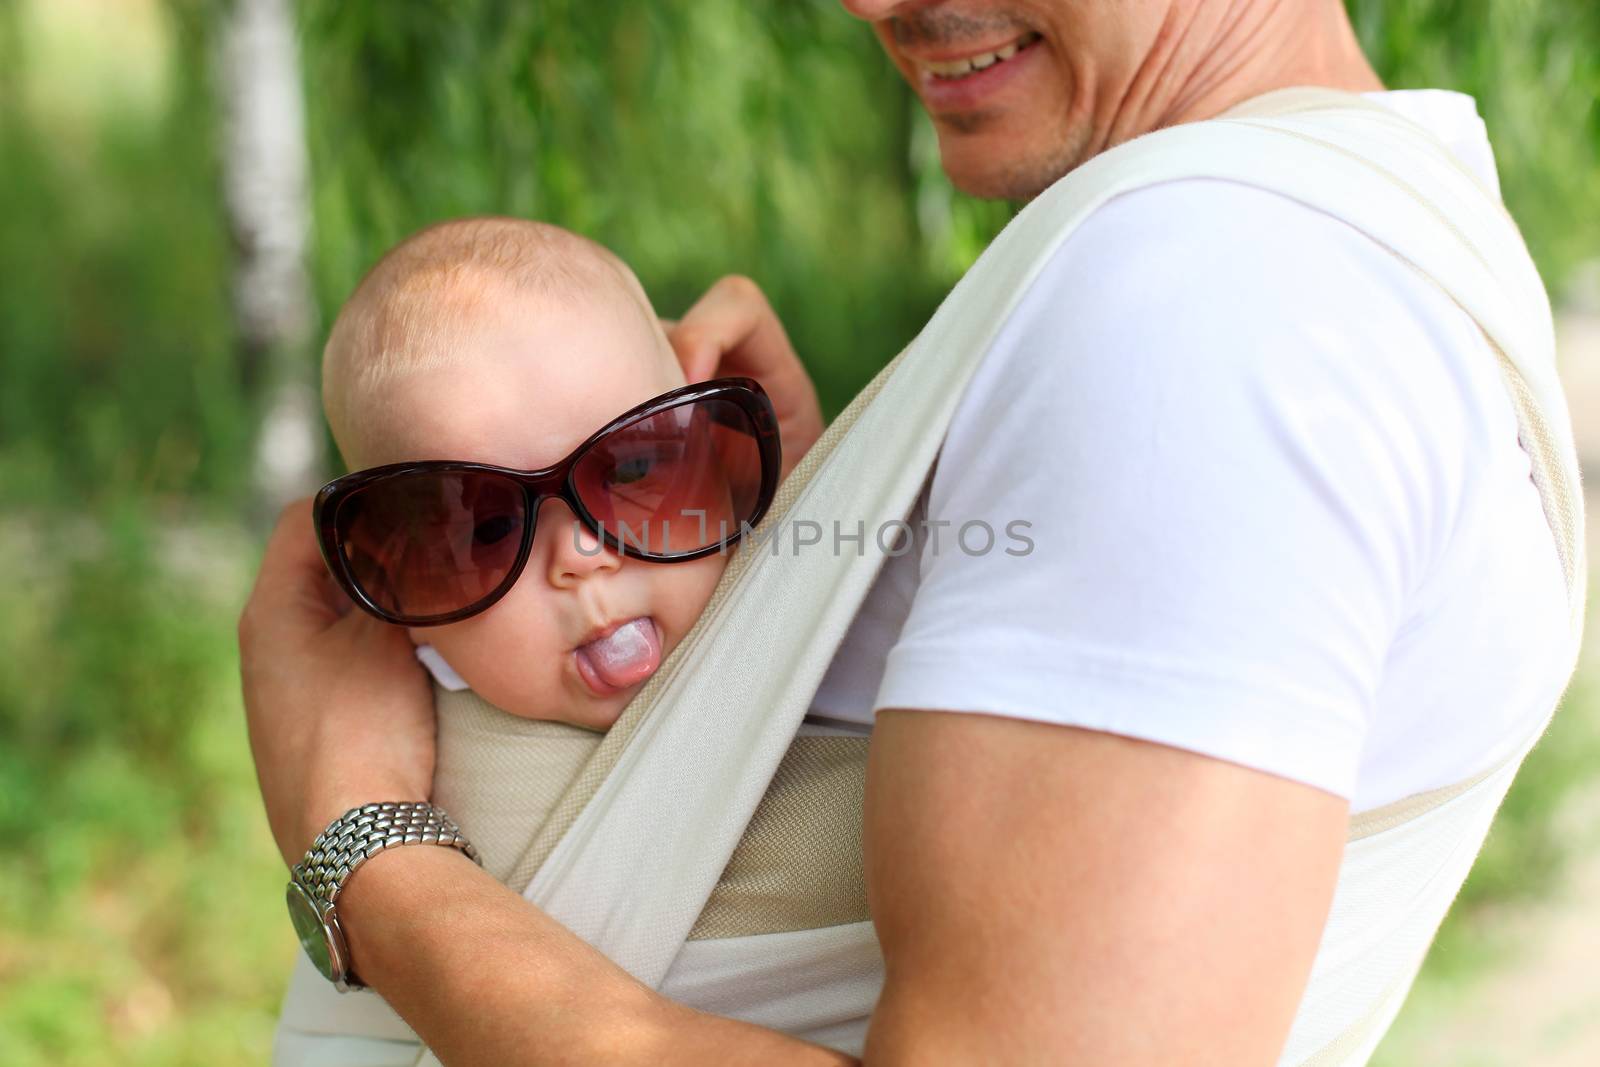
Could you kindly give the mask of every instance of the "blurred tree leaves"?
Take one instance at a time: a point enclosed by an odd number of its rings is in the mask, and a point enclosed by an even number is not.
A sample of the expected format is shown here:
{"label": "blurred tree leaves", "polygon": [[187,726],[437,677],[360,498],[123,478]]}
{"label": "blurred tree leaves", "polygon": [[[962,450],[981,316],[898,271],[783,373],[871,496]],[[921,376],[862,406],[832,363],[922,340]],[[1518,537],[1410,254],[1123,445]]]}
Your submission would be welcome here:
{"label": "blurred tree leaves", "polygon": [[[393,241],[440,217],[500,212],[544,218],[593,235],[632,262],[664,315],[677,313],[722,272],[748,272],[766,288],[816,376],[830,413],[911,336],[1010,211],[954,194],[940,172],[926,122],[868,30],[829,0],[702,0],[692,5],[471,0],[335,5],[303,0],[300,10],[314,175],[314,278],[324,323],[365,270]],[[213,55],[222,0],[139,0],[107,9],[95,35],[62,29],[79,3],[0,2],[0,275],[0,492],[46,503],[61,483],[97,499],[115,487],[238,499],[256,412],[238,385],[226,304],[230,245],[218,206]],[[1361,37],[1390,86],[1451,86],[1477,95],[1497,146],[1506,194],[1553,289],[1600,244],[1600,5],[1564,0],[1348,0]],[[159,38],[129,31],[140,12]],[[135,87],[127,83],[130,57],[144,64]]]}
{"label": "blurred tree leaves", "polygon": [[1600,5],[1590,0],[1346,0],[1366,52],[1390,88],[1453,88],[1474,96],[1490,133],[1506,203],[1517,220],[1555,300],[1575,266],[1600,254]]}
{"label": "blurred tree leaves", "polygon": [[911,154],[912,100],[870,33],[830,1],[798,0],[761,5],[715,0],[675,8],[638,2],[595,5],[468,0],[452,5],[305,5],[305,39],[317,197],[319,291],[330,312],[384,248],[424,224],[456,214],[501,213],[541,218],[584,232],[613,248],[634,266],[663,314],[677,314],[722,272],[750,273],[766,289],[812,368],[831,412],[914,334],[949,285],[1008,214],[1005,208],[948,198],[944,209],[982,218],[974,237],[956,249],[929,241],[918,219]]}
{"label": "blurred tree leaves", "polygon": [[[235,383],[226,306],[226,243],[217,206],[205,66],[198,44],[186,35],[82,38],[43,4],[8,7],[0,22],[0,54],[7,56],[0,105],[0,490],[10,501],[53,504],[116,492],[153,493],[218,489],[230,485],[248,429]],[[65,73],[92,71],[126,45],[139,45],[154,88],[120,93],[115,85],[86,90]]]}

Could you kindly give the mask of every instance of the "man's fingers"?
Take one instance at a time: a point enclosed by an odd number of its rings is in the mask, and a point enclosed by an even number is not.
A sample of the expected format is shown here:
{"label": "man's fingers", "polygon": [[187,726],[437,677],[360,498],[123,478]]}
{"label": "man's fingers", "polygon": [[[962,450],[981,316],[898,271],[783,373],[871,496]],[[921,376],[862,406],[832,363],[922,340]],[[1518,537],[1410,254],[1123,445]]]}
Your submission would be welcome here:
{"label": "man's fingers", "polygon": [[724,319],[702,314],[691,321],[693,310],[667,335],[688,383],[694,383],[706,380],[716,374],[724,352],[738,343],[737,338],[731,342],[726,339],[729,323]]}
{"label": "man's fingers", "polygon": [[287,627],[309,636],[323,629],[342,614],[336,606],[343,596],[329,580],[312,527],[311,498],[292,502],[284,508],[266,546],[257,578],[240,620],[240,640],[244,643],[259,626]]}
{"label": "man's fingers", "polygon": [[786,475],[822,433],[823,423],[815,387],[790,342],[780,320],[757,285],[747,277],[731,275],[718,280],[667,335],[689,382],[699,382],[714,376],[746,376],[756,379],[768,394],[779,423],[784,453],[781,473]]}
{"label": "man's fingers", "polygon": [[733,275],[719,279],[683,316],[668,336],[690,382],[701,381],[717,373],[723,355],[744,348],[746,358],[734,371],[749,374],[764,362],[761,346],[775,341],[787,348],[787,340],[772,310],[757,285],[747,277]]}
{"label": "man's fingers", "polygon": [[693,384],[710,378],[717,364],[720,351],[715,345],[710,343],[697,331],[686,331],[680,326],[667,336],[683,371],[686,382]]}

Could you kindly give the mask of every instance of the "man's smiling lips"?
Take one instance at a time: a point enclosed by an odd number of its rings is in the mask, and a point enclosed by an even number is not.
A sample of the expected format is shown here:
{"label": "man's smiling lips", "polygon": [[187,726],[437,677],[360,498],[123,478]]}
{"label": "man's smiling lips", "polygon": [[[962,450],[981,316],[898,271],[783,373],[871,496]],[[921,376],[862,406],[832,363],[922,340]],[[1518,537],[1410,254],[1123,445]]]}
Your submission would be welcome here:
{"label": "man's smiling lips", "polygon": [[919,48],[901,50],[917,71],[918,90],[928,108],[934,112],[964,110],[981,105],[985,99],[1019,74],[1036,51],[1042,35],[1029,30],[997,44],[986,44],[981,47],[963,46],[959,51],[948,49],[926,52]]}

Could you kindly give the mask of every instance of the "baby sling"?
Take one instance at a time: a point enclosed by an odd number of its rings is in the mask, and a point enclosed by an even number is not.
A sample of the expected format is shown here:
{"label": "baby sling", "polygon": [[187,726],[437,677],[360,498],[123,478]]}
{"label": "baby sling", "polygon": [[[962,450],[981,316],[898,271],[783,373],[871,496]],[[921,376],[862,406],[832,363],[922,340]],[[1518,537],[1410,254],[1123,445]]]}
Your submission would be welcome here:
{"label": "baby sling", "polygon": [[[919,337],[864,389],[788,477],[757,534],[734,554],[701,619],[604,737],[561,724],[514,719],[468,693],[441,692],[436,797],[476,843],[489,870],[652,987],[683,1002],[859,1054],[884,973],[865,903],[860,846],[866,738],[795,736],[815,689],[883,559],[868,536],[863,554],[794,550],[784,534],[798,522],[865,521],[868,532],[908,516],[969,377],[1055,247],[1111,196],[1161,182],[1198,176],[1239,182],[1282,194],[1346,220],[1434,282],[1480,325],[1498,359],[1569,591],[1569,664],[1576,665],[1587,590],[1581,488],[1567,407],[1556,375],[1550,306],[1517,230],[1497,200],[1427,132],[1380,106],[1348,94],[1310,88],[1268,92],[1212,120],[1160,130],[1106,152],[1063,178],[1017,215],[952,292]],[[1508,758],[1467,780],[1352,816],[1330,916],[1280,1063],[1308,1067],[1363,1065],[1394,1017],[1521,761],[1543,731],[1544,722]],[[373,1065],[438,1063],[374,993],[339,995],[301,959],[284,1003],[275,1063]]]}

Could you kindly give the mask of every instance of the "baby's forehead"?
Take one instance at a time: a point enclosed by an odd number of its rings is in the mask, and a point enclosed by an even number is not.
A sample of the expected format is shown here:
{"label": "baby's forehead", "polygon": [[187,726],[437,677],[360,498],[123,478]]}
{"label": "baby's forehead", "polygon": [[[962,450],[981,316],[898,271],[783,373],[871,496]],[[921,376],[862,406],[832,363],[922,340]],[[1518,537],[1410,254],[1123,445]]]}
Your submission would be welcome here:
{"label": "baby's forehead", "polygon": [[481,305],[471,327],[449,340],[452,350],[449,359],[415,364],[370,391],[352,426],[370,460],[362,465],[426,458],[452,458],[530,469],[554,462],[600,427],[640,403],[684,383],[680,367],[659,336],[612,298],[574,298],[555,303],[540,299],[508,299]]}
{"label": "baby's forehead", "polygon": [[[625,265],[605,248],[569,232],[523,220],[487,219],[449,222],[421,232],[395,248],[370,271],[334,324],[324,363],[325,402],[342,452],[354,463],[354,453],[405,459],[426,444],[406,442],[423,428],[476,425],[507,404],[542,424],[565,421],[577,425],[621,413],[608,408],[622,394],[642,399],[683,383],[683,377],[641,285]],[[619,381],[625,388],[608,392],[598,386]]]}
{"label": "baby's forehead", "polygon": [[466,314],[454,318],[460,332],[440,339],[453,367],[507,373],[514,369],[558,382],[597,376],[650,373],[671,350],[650,307],[641,304],[624,286],[598,280],[580,280],[559,291],[534,291],[496,281],[482,282],[467,299]]}
{"label": "baby's forehead", "polygon": [[534,283],[525,276],[476,262],[434,262],[427,268],[392,279],[386,291],[374,295],[364,314],[370,328],[353,332],[359,337],[336,377],[365,384],[360,393],[377,393],[375,386],[399,383],[438,368],[473,374],[486,367],[503,374],[515,363],[521,372],[564,371],[576,362],[590,374],[626,373],[648,366],[669,348],[651,309],[625,280],[604,265],[545,273]]}
{"label": "baby's forehead", "polygon": [[562,264],[535,273],[512,271],[478,261],[441,262],[395,279],[390,293],[381,300],[385,317],[401,318],[412,333],[432,320],[468,329],[509,309],[528,315],[556,315],[568,307],[580,306],[603,315],[651,313],[641,294],[605,262],[590,254],[579,257],[562,257]]}

